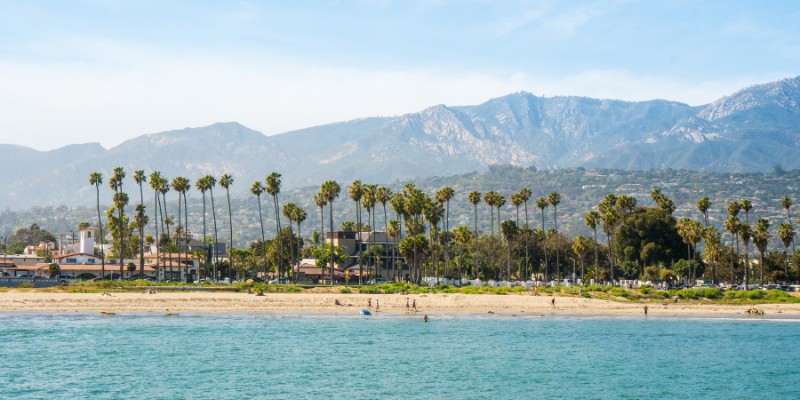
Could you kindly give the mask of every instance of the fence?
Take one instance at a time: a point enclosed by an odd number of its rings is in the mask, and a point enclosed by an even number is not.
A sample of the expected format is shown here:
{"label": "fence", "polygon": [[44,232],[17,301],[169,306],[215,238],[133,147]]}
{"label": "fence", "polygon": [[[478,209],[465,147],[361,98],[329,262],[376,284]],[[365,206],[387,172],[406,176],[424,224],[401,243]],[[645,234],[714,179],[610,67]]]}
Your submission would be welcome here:
{"label": "fence", "polygon": [[55,278],[27,278],[5,277],[0,277],[0,287],[19,287],[26,284],[30,287],[39,288],[53,287],[64,283],[64,280]]}

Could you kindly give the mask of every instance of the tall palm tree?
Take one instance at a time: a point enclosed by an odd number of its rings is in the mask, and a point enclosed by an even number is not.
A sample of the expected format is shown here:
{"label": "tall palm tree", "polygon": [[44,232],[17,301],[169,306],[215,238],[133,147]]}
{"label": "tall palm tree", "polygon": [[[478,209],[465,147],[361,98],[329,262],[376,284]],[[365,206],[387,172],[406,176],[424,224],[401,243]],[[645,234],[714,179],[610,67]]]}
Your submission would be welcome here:
{"label": "tall palm tree", "polygon": [[745,199],[740,202],[741,206],[741,208],[745,213],[745,223],[749,225],[749,212],[753,207],[752,202],[749,200]]}
{"label": "tall palm tree", "polygon": [[102,185],[103,181],[102,173],[98,172],[91,172],[89,181],[91,185],[95,186],[97,198],[96,199],[96,205],[98,220],[98,225],[100,236],[99,235],[100,242],[101,273],[101,277],[105,277],[105,259],[103,241],[104,237],[103,232],[103,223],[101,217],[99,198],[100,197],[99,192],[100,185]]}
{"label": "tall palm tree", "polygon": [[500,223],[501,221],[500,210],[506,203],[506,198],[498,193],[496,195],[495,193],[494,205],[497,209],[498,231],[498,236],[500,233]]}
{"label": "tall palm tree", "polygon": [[523,202],[518,193],[514,193],[511,197],[510,202],[515,208],[515,222],[519,228],[520,225],[519,220],[519,209]]}
{"label": "tall palm tree", "polygon": [[474,211],[474,231],[476,235],[478,234],[477,211],[477,206],[481,201],[481,193],[477,191],[473,191],[468,194],[468,201],[473,205]]}
{"label": "tall palm tree", "polygon": [[[339,196],[341,189],[338,183],[332,180],[329,180],[322,183],[320,192],[324,194],[324,199],[328,202],[329,208],[329,227],[331,232],[333,232],[333,201]],[[334,256],[333,235],[331,235],[330,252],[330,260],[331,274],[330,272],[331,286],[334,282]]]}
{"label": "tall palm tree", "polygon": [[749,274],[749,266],[750,262],[749,251],[749,244],[751,240],[752,236],[752,227],[748,224],[742,224],[739,230],[739,235],[741,239],[745,246],[745,251],[744,258],[745,256],[744,271],[744,287],[746,291],[747,289],[748,280]]}
{"label": "tall palm tree", "polygon": [[460,256],[458,257],[459,271],[459,275],[462,280],[463,278],[463,260],[464,256],[465,248],[471,241],[475,236],[473,232],[471,232],[467,226],[462,225],[458,227],[454,230],[454,241],[459,244],[460,250]]}
{"label": "tall palm tree", "polygon": [[212,216],[214,232],[214,245],[212,249],[213,259],[213,276],[215,281],[219,279],[218,272],[218,256],[217,252],[218,238],[218,230],[217,226],[216,217],[214,197],[213,189],[216,185],[217,181],[213,176],[207,174],[206,179],[211,201]]}
{"label": "tall palm tree", "polygon": [[[276,224],[276,237],[281,232],[280,209],[278,195],[280,193],[282,184],[281,178],[282,174],[272,171],[266,178],[266,184],[265,189],[273,198],[273,204],[275,212]],[[284,270],[281,261],[283,258],[283,250],[281,241],[278,239],[278,273],[279,277],[283,277]]]}
{"label": "tall palm tree", "polygon": [[599,279],[598,273],[599,267],[599,261],[597,235],[597,228],[601,222],[601,218],[600,214],[596,211],[589,211],[585,216],[584,220],[585,224],[593,230],[594,246],[594,258],[595,276],[595,280]]}
{"label": "tall palm tree", "polygon": [[389,220],[386,231],[387,236],[394,241],[395,245],[391,246],[392,250],[392,281],[397,281],[396,249],[396,243],[399,243],[399,239],[401,230],[401,224],[399,220]]}
{"label": "tall palm tree", "polygon": [[[740,224],[738,217],[732,215],[724,222],[725,230],[731,234],[731,249],[733,253],[734,247],[734,242],[738,241],[738,235]],[[734,281],[734,258],[732,258],[730,268],[730,282],[733,283]],[[735,258],[738,258],[738,249],[737,249]]]}
{"label": "tall palm tree", "polygon": [[[388,218],[386,206],[387,202],[389,202],[392,195],[392,191],[388,187],[382,186],[378,187],[375,193],[376,199],[382,205],[384,217],[384,233],[388,236],[387,229],[388,231]],[[387,246],[384,246],[383,251],[382,257],[385,257],[386,255]]]}
{"label": "tall palm tree", "polygon": [[614,268],[615,270],[613,248],[612,243],[616,227],[620,222],[620,218],[616,207],[617,197],[612,194],[607,194],[598,206],[602,221],[602,228],[607,237],[607,241],[609,256],[609,262],[610,278],[613,283],[614,277]]}
{"label": "tall palm tree", "polygon": [[722,243],[720,234],[715,227],[711,226],[703,229],[703,240],[705,243],[705,248],[704,255],[710,260],[710,264],[712,267],[712,279],[714,283],[718,283],[717,274],[717,263],[721,250]]}
{"label": "tall palm tree", "polygon": [[761,218],[757,220],[753,234],[753,242],[759,252],[760,279],[760,286],[764,287],[764,259],[770,237],[768,220],[764,218]]}
{"label": "tall palm tree", "polygon": [[528,208],[527,206],[531,196],[532,196],[532,191],[528,188],[522,188],[518,193],[519,198],[523,201],[524,206],[525,224],[524,228],[525,254],[525,264],[524,275],[527,279],[528,276],[529,258],[528,237],[530,232],[528,221]]}
{"label": "tall palm tree", "polygon": [[[283,206],[282,214],[289,220],[289,246],[290,246],[288,250],[290,255],[289,260],[290,258],[288,269],[293,267],[294,251],[293,247],[294,237],[292,223],[295,222],[294,218],[296,214],[296,208],[298,208],[296,204],[290,202]],[[276,240],[281,240],[280,235],[276,236]],[[295,278],[297,274],[293,274],[293,278]],[[297,281],[293,279],[293,283]]]}
{"label": "tall palm tree", "polygon": [[[297,252],[296,263],[298,267],[298,273],[301,259],[300,257],[301,249],[303,242],[301,231],[301,224],[306,220],[307,216],[307,212],[299,206],[295,206],[292,215],[292,219],[297,225],[298,239],[299,237]],[[295,283],[297,283],[297,277],[295,274]]]}
{"label": "tall palm tree", "polygon": [[[362,228],[361,213],[361,205],[362,199],[364,192],[364,186],[360,180],[355,180],[347,189],[349,198],[355,203],[355,206],[356,232],[359,232],[356,237],[356,247],[360,249],[361,245],[360,240],[360,233]],[[359,275],[359,285],[361,282],[361,278]]]}
{"label": "tall palm tree", "polygon": [[540,209],[541,217],[541,222],[542,226],[541,228],[542,232],[546,232],[545,225],[545,211],[548,206],[549,208],[549,203],[546,197],[539,197],[536,201],[536,207]]}
{"label": "tall palm tree", "polygon": [[267,272],[268,264],[267,259],[266,244],[262,212],[260,197],[264,192],[264,188],[260,181],[255,181],[250,188],[250,192],[255,195],[257,199],[259,218],[262,240],[262,247],[264,254],[264,277],[266,281],[267,276]]}
{"label": "tall palm tree", "polygon": [[553,192],[548,195],[547,200],[550,205],[553,206],[554,212],[554,228],[556,236],[557,245],[556,246],[556,269],[558,277],[560,278],[560,255],[558,243],[559,241],[558,231],[557,216],[557,207],[561,200],[561,195],[557,192]]}
{"label": "tall palm tree", "polygon": [[583,285],[585,281],[584,274],[585,276],[585,269],[584,264],[585,254],[588,249],[588,241],[581,235],[579,235],[574,238],[572,246],[573,251],[579,259],[581,267],[581,280]]}
{"label": "tall palm tree", "polygon": [[495,203],[497,199],[497,193],[493,191],[488,191],[484,196],[484,202],[489,206],[490,210],[490,222],[491,236],[494,236],[494,209]]}
{"label": "tall palm tree", "polygon": [[115,191],[114,200],[117,209],[120,229],[119,230],[119,246],[120,280],[122,280],[124,259],[124,232],[126,228],[124,221],[124,208],[127,203],[127,196],[123,191],[123,181],[125,177],[125,173],[123,167],[115,167],[114,173],[109,181],[111,188]]}
{"label": "tall palm tree", "polygon": [[711,205],[711,203],[708,197],[703,197],[698,201],[696,205],[698,210],[702,213],[704,220],[704,227],[708,229],[708,211]]}
{"label": "tall palm tree", "polygon": [[[792,204],[792,199],[787,196],[785,196],[785,197],[781,199],[781,203],[782,207],[786,211],[787,217],[787,222],[790,226],[792,225],[792,221],[790,211]],[[793,238],[791,242],[793,250],[792,254],[793,256],[796,252],[795,243]]]}
{"label": "tall palm tree", "polygon": [[[367,248],[367,252],[371,254],[372,246],[373,233],[375,229],[375,224],[374,220],[375,216],[376,195],[377,185],[371,184],[363,185],[363,195],[361,203],[361,206],[366,209],[368,216],[368,225],[370,225],[370,232],[368,233]],[[377,265],[375,265],[375,273],[373,274],[370,268],[370,262],[372,261],[372,257],[367,257],[367,264],[369,275],[377,277]],[[360,226],[357,230],[360,236],[363,230]]]}
{"label": "tall palm tree", "polygon": [[784,245],[784,252],[785,268],[784,279],[788,279],[788,268],[789,258],[787,254],[788,248],[793,242],[795,232],[792,225],[788,222],[784,222],[779,225],[778,233],[778,237]]}
{"label": "tall palm tree", "polygon": [[[176,246],[178,249],[178,265],[180,266],[184,265],[181,260],[181,253],[178,241],[182,237],[184,240],[184,250],[186,254],[186,259],[189,259],[189,244],[188,219],[181,223],[181,210],[183,209],[185,215],[189,215],[186,209],[185,198],[185,194],[191,187],[189,180],[184,177],[178,176],[172,179],[172,187],[178,195],[178,211],[177,215],[178,219],[178,226],[176,229]],[[184,201],[183,208],[182,205],[182,198]],[[197,184],[201,184],[199,180]],[[198,272],[198,279],[200,279]]]}
{"label": "tall palm tree", "polygon": [[511,250],[513,242],[515,241],[518,234],[518,227],[515,222],[511,220],[508,220],[501,223],[500,230],[504,239],[506,243],[507,256],[506,263],[506,279],[510,281],[511,279]]}
{"label": "tall palm tree", "polygon": [[445,255],[445,277],[448,275],[450,267],[449,246],[449,236],[450,232],[449,225],[449,202],[454,196],[455,192],[451,187],[445,186],[436,192],[435,196],[437,201],[444,204],[445,208],[445,213],[444,226],[443,230],[445,234],[443,242]]}
{"label": "tall palm tree", "polygon": [[[226,173],[221,176],[219,182],[220,186],[226,190],[226,196],[228,209],[229,219],[229,226],[230,238],[228,254],[229,261],[230,267],[230,275],[231,279],[234,279],[233,275],[235,270],[233,262],[232,252],[233,250],[233,236],[232,217],[232,213],[230,201],[229,188],[234,182],[232,176]],[[239,278],[237,272],[236,278]]]}
{"label": "tall palm tree", "polygon": [[[147,178],[143,170],[136,170],[133,176],[135,181],[139,187],[140,191],[140,206],[142,206],[142,213],[144,212],[143,195],[143,183],[146,182]],[[139,252],[140,258],[140,278],[144,279],[144,233],[144,226],[138,226],[140,234]],[[139,217],[138,222],[147,221],[146,217]],[[137,211],[138,214],[138,208]]]}
{"label": "tall palm tree", "polygon": [[146,210],[144,204],[140,204],[136,206],[136,212],[134,222],[139,231],[140,241],[140,278],[144,280],[143,259],[143,247],[144,243],[142,238],[144,235],[144,228],[147,224],[149,219],[147,215],[145,214]]}
{"label": "tall palm tree", "polygon": [[157,280],[160,281],[161,277],[159,269],[160,269],[160,252],[158,248],[159,244],[159,215],[162,215],[161,221],[163,224],[163,214],[160,214],[160,206],[159,191],[158,189],[161,184],[162,177],[159,171],[155,171],[150,174],[150,186],[154,192],[154,220],[155,234],[156,256]]}
{"label": "tall palm tree", "polygon": [[[321,191],[314,195],[313,201],[320,211],[320,234],[322,238],[323,244],[325,239],[324,226],[324,208],[327,204],[327,200],[324,193]],[[322,273],[324,277],[324,267],[321,262],[320,264],[322,267]]]}
{"label": "tall palm tree", "polygon": [[170,216],[169,216],[166,199],[166,194],[170,191],[169,180],[165,177],[160,180],[160,183],[158,189],[161,196],[161,205],[164,213],[163,220],[165,231],[167,235],[167,248],[168,260],[170,267],[170,272],[172,272],[172,254],[170,241],[171,235],[169,227],[172,220]]}

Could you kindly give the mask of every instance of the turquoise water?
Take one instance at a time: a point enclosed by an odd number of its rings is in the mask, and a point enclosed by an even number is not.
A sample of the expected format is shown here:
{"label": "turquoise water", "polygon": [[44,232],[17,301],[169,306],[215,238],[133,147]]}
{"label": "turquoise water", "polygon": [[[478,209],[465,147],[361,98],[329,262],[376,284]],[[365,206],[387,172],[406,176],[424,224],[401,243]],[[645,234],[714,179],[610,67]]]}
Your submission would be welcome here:
{"label": "turquoise water", "polygon": [[469,315],[456,317],[433,315],[429,323],[402,316],[366,317],[272,314],[194,316],[26,314],[0,314],[0,399],[325,399],[495,399],[703,399],[800,398],[800,373],[797,366],[800,323],[796,320],[746,319],[644,319],[629,317],[526,317]]}

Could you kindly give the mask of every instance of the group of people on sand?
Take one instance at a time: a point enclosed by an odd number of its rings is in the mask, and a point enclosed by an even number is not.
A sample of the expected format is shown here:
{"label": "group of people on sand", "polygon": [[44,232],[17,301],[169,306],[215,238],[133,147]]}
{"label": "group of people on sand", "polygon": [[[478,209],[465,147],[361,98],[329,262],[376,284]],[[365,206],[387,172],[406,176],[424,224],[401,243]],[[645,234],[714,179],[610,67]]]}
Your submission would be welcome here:
{"label": "group of people on sand", "polygon": [[751,308],[744,311],[749,315],[764,315],[764,311],[756,308]]}

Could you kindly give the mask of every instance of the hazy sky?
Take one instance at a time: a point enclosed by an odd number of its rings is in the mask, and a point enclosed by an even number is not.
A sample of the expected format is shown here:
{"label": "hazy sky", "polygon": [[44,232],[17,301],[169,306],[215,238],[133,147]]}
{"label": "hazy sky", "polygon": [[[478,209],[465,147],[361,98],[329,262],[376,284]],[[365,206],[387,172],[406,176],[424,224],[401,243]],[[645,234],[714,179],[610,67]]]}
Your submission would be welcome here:
{"label": "hazy sky", "polygon": [[707,0],[575,1],[410,0],[252,1],[68,1],[0,0],[0,142],[47,150],[73,143],[100,142],[106,149],[138,135],[233,120],[269,135],[311,126],[369,116],[411,113],[435,104],[472,105],[513,92],[527,91],[539,96],[574,95],[628,100],[667,99],[699,106],[747,86],[800,75],[800,7],[796,1]]}

